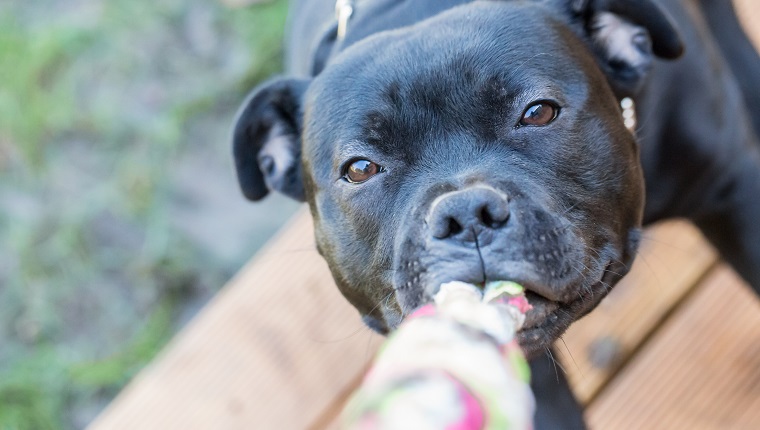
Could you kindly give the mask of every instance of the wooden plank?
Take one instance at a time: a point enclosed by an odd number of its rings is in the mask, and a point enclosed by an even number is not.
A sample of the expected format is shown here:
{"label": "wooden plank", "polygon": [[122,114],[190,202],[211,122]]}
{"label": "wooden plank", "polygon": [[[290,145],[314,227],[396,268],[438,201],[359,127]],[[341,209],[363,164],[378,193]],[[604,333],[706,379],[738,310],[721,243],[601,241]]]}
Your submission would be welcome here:
{"label": "wooden plank", "polygon": [[301,429],[318,419],[334,400],[350,389],[377,346],[378,337],[363,326],[356,311],[342,298],[333,283],[325,264],[315,250],[311,221],[304,210],[270,247],[261,253],[174,339],[162,354],[131,383],[89,428],[93,430],[138,429]]}
{"label": "wooden plank", "polygon": [[[652,240],[644,240],[641,252],[632,271],[590,315],[574,325],[564,337],[567,347],[560,342],[557,349],[571,352],[561,358],[577,397],[584,403],[588,403],[636,349],[668,314],[671,308],[683,298],[716,260],[716,254],[695,228],[685,223],[657,226],[647,232]],[[743,25],[755,44],[760,50],[760,10],[757,0],[735,0],[735,4]]]}
{"label": "wooden plank", "polygon": [[723,266],[713,272],[699,289],[662,328],[633,361],[589,407],[587,419],[593,429],[760,429],[760,301],[730,269]]}
{"label": "wooden plank", "polygon": [[760,51],[760,3],[756,0],[734,0],[734,6],[743,28],[744,28],[757,50]]}
{"label": "wooden plank", "polygon": [[589,402],[598,391],[652,332],[678,302],[684,297],[715,262],[717,258],[715,251],[707,243],[696,228],[683,221],[663,223],[645,231],[640,253],[630,273],[623,279],[591,314],[574,324],[564,336],[565,343],[559,342],[556,348],[562,353],[561,360],[578,399],[584,404]]}

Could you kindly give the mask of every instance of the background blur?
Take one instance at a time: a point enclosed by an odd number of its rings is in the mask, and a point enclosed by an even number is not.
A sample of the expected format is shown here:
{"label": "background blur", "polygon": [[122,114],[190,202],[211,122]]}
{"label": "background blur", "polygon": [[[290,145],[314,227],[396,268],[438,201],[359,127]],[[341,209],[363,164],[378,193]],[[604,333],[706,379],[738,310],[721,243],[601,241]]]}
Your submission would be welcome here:
{"label": "background blur", "polygon": [[225,281],[236,271],[298,206],[277,196],[255,206],[244,201],[236,186],[227,136],[238,105],[255,83],[278,70],[286,1],[274,0],[242,8],[230,8],[215,0],[1,0],[0,5],[0,429],[81,429]]}

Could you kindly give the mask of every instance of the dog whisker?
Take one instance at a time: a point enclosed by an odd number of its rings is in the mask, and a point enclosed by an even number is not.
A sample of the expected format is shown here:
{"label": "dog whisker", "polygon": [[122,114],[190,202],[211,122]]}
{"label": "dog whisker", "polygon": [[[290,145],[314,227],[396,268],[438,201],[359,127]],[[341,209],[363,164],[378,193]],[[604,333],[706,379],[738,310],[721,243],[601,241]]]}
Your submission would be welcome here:
{"label": "dog whisker", "polygon": [[559,383],[559,375],[557,369],[556,362],[550,352],[550,347],[545,347],[545,355],[551,360],[555,373],[555,375],[557,383]]}
{"label": "dog whisker", "polygon": [[293,248],[284,250],[277,254],[290,254],[294,253],[311,252],[318,252],[317,249],[316,245],[313,245],[313,246],[301,248]]}
{"label": "dog whisker", "polygon": [[[583,376],[583,373],[581,369],[578,365],[576,360],[575,360],[573,355],[568,346],[563,336],[561,336],[557,339],[560,340],[564,346],[577,371]],[[557,350],[560,351],[562,350]]]}
{"label": "dog whisker", "polygon": [[615,275],[619,277],[622,277],[623,275],[615,271],[606,268],[602,270],[604,271],[602,272],[606,273],[610,273]]}
{"label": "dog whisker", "polygon": [[559,384],[559,373],[557,369],[559,368],[563,373],[563,374],[567,375],[567,373],[565,369],[559,361],[555,359],[551,350],[551,347],[546,347],[545,349],[547,355],[552,362],[552,363],[554,367],[556,379]]}
{"label": "dog whisker", "polygon": [[[564,216],[565,215],[575,208],[580,205],[581,202],[580,201],[576,201],[574,204],[567,208],[565,210],[558,214],[560,216]],[[568,226],[572,226],[572,224],[568,222]]]}
{"label": "dog whisker", "polygon": [[689,252],[689,250],[682,247],[678,244],[670,241],[666,241],[658,238],[656,235],[645,233],[641,235],[641,240],[666,246],[673,250],[685,253]]}
{"label": "dog whisker", "polygon": [[331,339],[317,339],[310,336],[310,340],[316,343],[325,344],[329,344],[341,342],[351,338],[361,332],[366,331],[371,332],[371,330],[366,326],[362,324],[362,325],[352,332],[345,336],[339,338]]}

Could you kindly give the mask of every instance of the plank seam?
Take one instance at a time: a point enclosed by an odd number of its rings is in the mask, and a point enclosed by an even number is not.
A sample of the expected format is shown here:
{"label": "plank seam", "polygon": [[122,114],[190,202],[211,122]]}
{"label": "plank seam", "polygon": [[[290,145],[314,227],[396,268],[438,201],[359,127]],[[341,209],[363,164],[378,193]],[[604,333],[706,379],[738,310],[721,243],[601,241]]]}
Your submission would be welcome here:
{"label": "plank seam", "polygon": [[717,272],[723,261],[715,258],[697,278],[693,284],[686,290],[681,299],[661,315],[656,321],[653,327],[635,346],[626,357],[614,366],[609,375],[593,393],[585,404],[584,409],[589,408],[619,375],[643,350],[649,346],[652,340],[661,329],[664,323],[669,320],[681,309],[689,302],[696,292],[710,276]]}
{"label": "plank seam", "polygon": [[309,430],[328,430],[332,424],[336,423],[350,397],[353,393],[360,385],[365,375],[369,370],[374,360],[373,358],[355,377],[333,400],[313,421],[307,428]]}

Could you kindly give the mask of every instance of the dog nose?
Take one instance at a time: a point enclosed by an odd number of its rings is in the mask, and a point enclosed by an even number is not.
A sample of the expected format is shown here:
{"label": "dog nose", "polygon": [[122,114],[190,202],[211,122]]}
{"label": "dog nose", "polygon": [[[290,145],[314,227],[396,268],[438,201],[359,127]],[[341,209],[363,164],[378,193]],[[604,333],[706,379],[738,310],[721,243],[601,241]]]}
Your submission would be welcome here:
{"label": "dog nose", "polygon": [[497,229],[506,224],[510,214],[508,197],[489,187],[478,186],[448,193],[438,197],[433,203],[428,221],[433,235],[436,239],[456,238],[466,241],[473,241],[480,230],[484,229]]}

